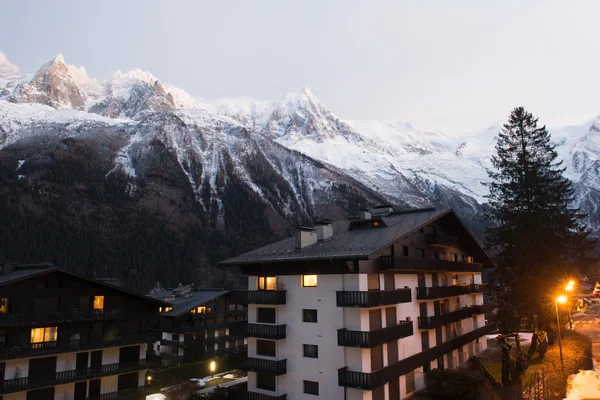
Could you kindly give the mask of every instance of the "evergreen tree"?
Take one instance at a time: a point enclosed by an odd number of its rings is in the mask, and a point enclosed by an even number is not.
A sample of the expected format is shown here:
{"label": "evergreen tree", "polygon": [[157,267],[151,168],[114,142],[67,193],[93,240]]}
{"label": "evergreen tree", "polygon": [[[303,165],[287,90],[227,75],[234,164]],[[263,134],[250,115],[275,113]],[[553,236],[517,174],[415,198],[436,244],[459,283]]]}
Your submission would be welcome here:
{"label": "evergreen tree", "polygon": [[491,181],[484,184],[490,188],[485,211],[491,226],[486,233],[488,244],[496,255],[497,275],[499,282],[498,295],[503,315],[516,315],[519,320],[527,316],[532,322],[536,316],[538,328],[543,325],[544,314],[556,293],[561,279],[573,276],[575,263],[595,245],[588,238],[588,231],[582,223],[582,216],[577,209],[571,207],[574,197],[574,191],[570,181],[563,176],[562,161],[557,161],[557,153],[545,126],[538,127],[538,119],[521,107],[513,110],[498,136],[495,155],[491,160],[493,169],[488,172]]}

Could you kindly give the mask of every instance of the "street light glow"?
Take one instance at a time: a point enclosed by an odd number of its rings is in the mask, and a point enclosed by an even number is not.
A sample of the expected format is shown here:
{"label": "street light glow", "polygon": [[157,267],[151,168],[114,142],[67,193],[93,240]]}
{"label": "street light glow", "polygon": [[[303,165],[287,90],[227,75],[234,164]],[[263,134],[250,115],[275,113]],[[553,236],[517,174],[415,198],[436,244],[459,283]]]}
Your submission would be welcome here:
{"label": "street light glow", "polygon": [[568,283],[569,286],[574,286],[575,283],[574,280],[570,280]]}
{"label": "street light glow", "polygon": [[556,300],[558,303],[563,304],[567,302],[567,300],[566,296],[562,295],[561,295],[557,297]]}
{"label": "street light glow", "polygon": [[213,372],[214,372],[216,368],[216,364],[215,361],[211,361],[210,366],[210,371]]}
{"label": "street light glow", "polygon": [[570,291],[574,289],[574,288],[573,286],[569,284],[569,286],[568,284],[565,288],[566,291]]}

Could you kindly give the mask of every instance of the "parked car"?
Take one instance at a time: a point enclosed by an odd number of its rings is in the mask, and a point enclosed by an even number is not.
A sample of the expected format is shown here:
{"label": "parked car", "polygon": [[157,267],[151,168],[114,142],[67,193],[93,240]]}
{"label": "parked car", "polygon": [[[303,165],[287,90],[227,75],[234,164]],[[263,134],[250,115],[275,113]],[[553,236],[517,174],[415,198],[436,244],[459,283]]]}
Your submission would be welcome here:
{"label": "parked car", "polygon": [[201,379],[197,378],[192,378],[188,381],[195,387],[200,389],[205,387],[206,386],[206,382]]}

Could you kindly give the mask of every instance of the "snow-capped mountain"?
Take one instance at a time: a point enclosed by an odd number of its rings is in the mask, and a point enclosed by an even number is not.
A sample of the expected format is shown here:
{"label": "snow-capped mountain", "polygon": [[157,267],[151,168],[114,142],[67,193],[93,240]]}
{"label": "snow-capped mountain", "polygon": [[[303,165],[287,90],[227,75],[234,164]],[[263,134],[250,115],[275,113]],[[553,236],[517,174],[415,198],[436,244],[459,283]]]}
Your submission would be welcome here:
{"label": "snow-capped mountain", "polygon": [[[331,185],[335,181],[360,183],[364,198],[377,194],[383,201],[419,207],[432,205],[453,207],[480,233],[479,218],[487,189],[480,183],[488,178],[486,172],[500,126],[498,122],[485,129],[460,133],[435,130],[421,130],[406,122],[385,121],[341,120],[306,88],[296,93],[289,93],[276,100],[258,101],[247,98],[221,100],[210,105],[200,103],[182,89],[163,84],[150,73],[139,70],[115,73],[109,80],[89,79],[84,69],[68,65],[60,54],[44,66],[28,80],[4,56],[0,56],[0,79],[4,79],[4,95],[0,99],[0,146],[16,144],[51,132],[61,138],[91,136],[100,126],[103,130],[125,132],[123,145],[115,154],[112,171],[121,171],[131,178],[130,188],[136,188],[136,178],[144,175],[148,148],[158,140],[175,155],[189,185],[204,208],[219,217],[223,211],[217,194],[224,190],[222,186],[234,173],[254,193],[288,216],[292,213],[314,209],[317,200],[309,193],[326,189],[317,179],[325,173],[292,168],[295,158],[300,166],[309,160],[315,168],[329,171]],[[576,184],[578,205],[591,214],[590,225],[600,232],[600,212],[595,207],[599,189],[600,119],[585,125],[551,129],[557,148],[567,167],[567,174]],[[277,196],[273,197],[264,190],[265,182],[257,182],[250,164],[243,161],[260,156],[291,189],[292,197],[281,197],[280,188],[272,189]]]}

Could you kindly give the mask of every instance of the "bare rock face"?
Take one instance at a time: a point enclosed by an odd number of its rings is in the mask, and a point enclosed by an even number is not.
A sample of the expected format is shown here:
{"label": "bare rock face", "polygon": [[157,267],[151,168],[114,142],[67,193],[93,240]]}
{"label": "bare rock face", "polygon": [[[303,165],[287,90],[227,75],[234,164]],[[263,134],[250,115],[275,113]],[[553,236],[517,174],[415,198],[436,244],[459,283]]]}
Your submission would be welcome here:
{"label": "bare rock face", "polygon": [[22,83],[17,86],[9,100],[16,103],[38,103],[47,105],[57,109],[71,108],[81,110],[85,109],[85,96],[79,89],[70,72],[69,67],[65,64],[63,56],[60,53],[56,58],[43,66],[35,75],[29,83]]}
{"label": "bare rock face", "polygon": [[146,83],[139,83],[133,86],[131,92],[124,114],[129,117],[132,117],[146,111],[153,112],[165,112],[175,109],[175,106],[172,95],[166,91],[162,84],[158,81],[156,81],[153,86]]}

